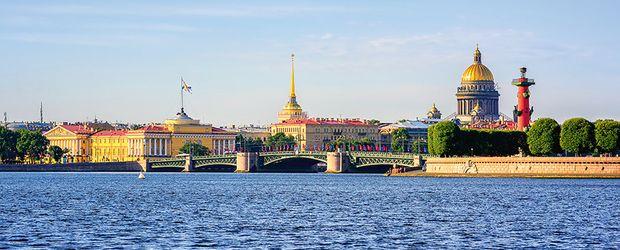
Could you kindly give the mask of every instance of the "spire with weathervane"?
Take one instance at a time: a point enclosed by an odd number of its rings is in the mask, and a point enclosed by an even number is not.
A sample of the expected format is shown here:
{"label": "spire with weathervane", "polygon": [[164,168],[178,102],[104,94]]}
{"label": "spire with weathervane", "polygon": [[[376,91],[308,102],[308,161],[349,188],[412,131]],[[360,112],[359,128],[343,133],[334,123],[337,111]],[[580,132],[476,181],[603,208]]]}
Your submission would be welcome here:
{"label": "spire with weathervane", "polygon": [[297,103],[295,89],[295,76],[294,71],[295,55],[291,53],[291,70],[290,91],[289,100],[282,110],[282,111],[278,113],[278,121],[281,122],[292,119],[301,119],[306,118],[306,114],[302,110],[301,106]]}

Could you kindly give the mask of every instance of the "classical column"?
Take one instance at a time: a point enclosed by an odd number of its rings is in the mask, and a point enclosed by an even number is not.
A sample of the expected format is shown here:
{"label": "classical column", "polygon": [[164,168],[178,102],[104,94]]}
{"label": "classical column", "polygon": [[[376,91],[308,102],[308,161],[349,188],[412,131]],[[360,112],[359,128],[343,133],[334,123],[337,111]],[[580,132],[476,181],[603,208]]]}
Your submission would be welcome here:
{"label": "classical column", "polygon": [[165,154],[163,152],[164,146],[163,144],[162,141],[164,139],[160,138],[158,140],[157,138],[157,143],[159,146],[159,151],[156,152],[161,156]]}
{"label": "classical column", "polygon": [[162,140],[164,140],[163,143],[164,141],[163,152],[164,150],[164,155],[167,155],[165,156],[169,155],[168,153],[168,149],[167,145],[169,143],[166,141],[169,141],[165,138]]}

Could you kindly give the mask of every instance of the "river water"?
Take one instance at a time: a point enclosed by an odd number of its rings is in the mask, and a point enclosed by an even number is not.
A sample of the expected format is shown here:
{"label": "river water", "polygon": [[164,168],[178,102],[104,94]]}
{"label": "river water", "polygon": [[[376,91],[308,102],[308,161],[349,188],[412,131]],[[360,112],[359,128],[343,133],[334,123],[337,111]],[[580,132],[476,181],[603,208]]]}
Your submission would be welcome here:
{"label": "river water", "polygon": [[221,248],[444,248],[520,248],[524,247],[583,248],[620,247],[620,180],[503,179],[451,178],[402,178],[363,174],[267,174],[169,173],[147,174],[146,180],[139,180],[136,173],[119,174],[97,173],[0,173],[0,248],[24,247],[59,248],[89,248],[118,247],[141,248],[193,248],[198,247]]}

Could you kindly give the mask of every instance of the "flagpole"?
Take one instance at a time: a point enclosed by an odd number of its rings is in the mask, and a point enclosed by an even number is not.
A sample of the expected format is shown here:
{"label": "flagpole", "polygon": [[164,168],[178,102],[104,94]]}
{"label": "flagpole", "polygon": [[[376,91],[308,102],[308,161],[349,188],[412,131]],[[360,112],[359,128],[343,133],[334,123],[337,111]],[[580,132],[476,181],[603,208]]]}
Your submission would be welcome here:
{"label": "flagpole", "polygon": [[180,83],[182,87],[181,90],[180,88],[181,94],[181,111],[183,114],[184,107],[183,92],[183,86],[182,86],[183,82],[182,84],[183,80],[181,76],[180,81]]}

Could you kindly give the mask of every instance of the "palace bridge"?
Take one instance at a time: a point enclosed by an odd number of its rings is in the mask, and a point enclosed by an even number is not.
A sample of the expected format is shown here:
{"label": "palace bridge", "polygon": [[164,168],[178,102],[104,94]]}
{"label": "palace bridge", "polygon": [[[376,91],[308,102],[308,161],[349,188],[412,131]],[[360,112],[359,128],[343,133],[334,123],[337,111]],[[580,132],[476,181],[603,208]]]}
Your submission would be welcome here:
{"label": "palace bridge", "polygon": [[[323,163],[326,167],[326,172],[333,173],[358,172],[370,171],[373,172],[379,172],[391,167],[404,167],[421,170],[422,162],[420,155],[411,153],[373,152],[354,151],[348,152],[335,152],[313,151],[298,152],[290,151],[284,151],[280,152],[243,152],[221,155],[215,155],[195,157],[188,156],[173,158],[147,161],[146,166],[146,171],[172,171],[176,170],[185,172],[204,171],[211,169],[229,169],[239,173],[252,172],[269,172],[270,166],[278,164],[286,164],[290,165],[302,161],[313,164]],[[285,168],[280,171],[287,171]]]}

